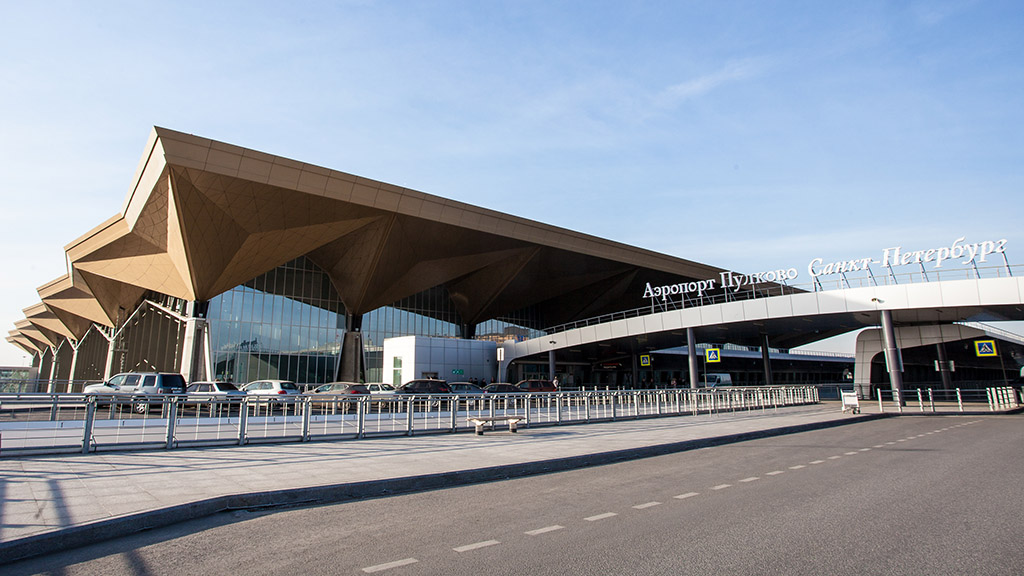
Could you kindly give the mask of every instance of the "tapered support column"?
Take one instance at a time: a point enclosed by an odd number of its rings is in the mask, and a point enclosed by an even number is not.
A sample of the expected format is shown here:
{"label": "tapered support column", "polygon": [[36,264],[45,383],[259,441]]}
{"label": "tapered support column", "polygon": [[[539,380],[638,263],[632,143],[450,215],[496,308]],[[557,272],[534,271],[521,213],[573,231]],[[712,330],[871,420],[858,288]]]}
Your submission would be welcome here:
{"label": "tapered support column", "polygon": [[944,348],[944,344],[941,342],[936,344],[939,370],[944,391],[945,390],[952,390],[952,385],[951,373],[949,362]]}
{"label": "tapered support column", "polygon": [[698,370],[699,368],[697,356],[697,343],[695,337],[694,328],[687,328],[687,345],[688,355],[689,377],[690,389],[697,389],[699,381],[698,376]]}
{"label": "tapered support column", "polygon": [[208,366],[207,333],[208,322],[206,318],[209,303],[205,301],[188,302],[185,324],[184,340],[182,344],[182,355],[180,371],[186,382],[190,382],[213,379]]}
{"label": "tapered support column", "polygon": [[902,374],[903,368],[901,353],[897,345],[891,311],[887,310],[882,310],[881,315],[883,339],[883,343],[887,369],[890,377],[891,388],[894,396],[894,400],[898,401],[901,406],[906,404],[903,392]]}
{"label": "tapered support column", "polygon": [[48,381],[48,389],[47,393],[54,393],[55,380],[57,372],[58,363],[57,352],[57,348],[53,346],[50,347],[52,360],[50,367],[50,371]]}
{"label": "tapered support column", "polygon": [[765,383],[768,387],[773,385],[773,378],[770,361],[769,344],[768,334],[761,334],[761,351],[762,355],[763,371],[765,379]]}
{"label": "tapered support column", "polygon": [[549,350],[548,355],[549,379],[552,380],[556,377],[555,368],[556,370],[555,351],[553,350]]}
{"label": "tapered support column", "polygon": [[72,346],[72,351],[73,349],[71,364],[69,372],[68,381],[66,387],[65,392],[69,393],[73,392],[73,382],[76,378],[77,367],[79,351],[81,345],[81,341],[75,342],[68,341]]}
{"label": "tapered support column", "polygon": [[337,373],[336,380],[350,382],[363,382],[364,375],[363,350],[363,345],[361,337],[361,327],[362,315],[350,314],[346,316],[346,326]]}

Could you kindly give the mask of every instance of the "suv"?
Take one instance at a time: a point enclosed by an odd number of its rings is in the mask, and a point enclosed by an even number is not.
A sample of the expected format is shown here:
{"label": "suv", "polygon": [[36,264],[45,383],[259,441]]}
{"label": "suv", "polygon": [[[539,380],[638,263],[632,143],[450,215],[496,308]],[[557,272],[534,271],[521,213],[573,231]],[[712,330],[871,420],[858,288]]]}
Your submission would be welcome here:
{"label": "suv", "polygon": [[259,380],[248,383],[241,388],[246,394],[253,395],[296,395],[301,393],[298,387],[294,382],[279,380]]}
{"label": "suv", "polygon": [[149,409],[149,402],[143,401],[144,397],[150,395],[185,394],[185,382],[183,377],[176,373],[167,373],[131,372],[118,374],[103,383],[87,385],[83,390],[84,394],[107,395],[132,395],[132,409],[139,413],[146,413]]}
{"label": "suv", "polygon": [[557,392],[558,388],[551,381],[535,379],[528,380],[522,380],[515,385],[523,392]]}

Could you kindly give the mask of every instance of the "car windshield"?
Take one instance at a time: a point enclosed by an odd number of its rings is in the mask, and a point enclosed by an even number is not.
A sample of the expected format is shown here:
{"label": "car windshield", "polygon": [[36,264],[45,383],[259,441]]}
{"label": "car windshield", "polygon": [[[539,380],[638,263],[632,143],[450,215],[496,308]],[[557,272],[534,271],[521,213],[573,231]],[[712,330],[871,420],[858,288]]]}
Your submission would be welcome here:
{"label": "car windshield", "polygon": [[230,383],[216,383],[215,386],[219,391],[237,391],[238,389],[234,384]]}

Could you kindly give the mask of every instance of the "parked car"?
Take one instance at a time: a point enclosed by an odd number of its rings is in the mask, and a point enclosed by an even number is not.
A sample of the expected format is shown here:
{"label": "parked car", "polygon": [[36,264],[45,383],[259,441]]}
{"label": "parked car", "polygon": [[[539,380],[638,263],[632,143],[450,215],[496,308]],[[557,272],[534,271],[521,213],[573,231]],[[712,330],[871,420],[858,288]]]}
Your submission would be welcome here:
{"label": "parked car", "polygon": [[300,390],[294,382],[282,380],[258,380],[246,384],[242,389],[246,394],[253,395],[296,395],[300,394]]}
{"label": "parked car", "polygon": [[269,410],[275,407],[281,407],[285,404],[294,402],[302,392],[294,382],[283,380],[257,380],[247,384],[241,389],[257,402],[257,406],[262,406]]}
{"label": "parked car", "polygon": [[733,385],[731,375],[727,373],[705,373],[702,381],[697,385],[704,387],[728,387]]}
{"label": "parked car", "polygon": [[365,385],[374,401],[371,403],[379,407],[383,406],[391,399],[395,398],[396,392],[396,388],[390,384],[384,383],[370,383]]}
{"label": "parked car", "polygon": [[483,388],[483,392],[490,394],[500,394],[519,393],[523,393],[523,390],[515,385],[508,383],[493,383]]}
{"label": "parked car", "polygon": [[390,384],[384,383],[370,383],[365,385],[371,395],[391,395],[395,394],[396,388]]}
{"label": "parked car", "polygon": [[186,389],[187,398],[183,409],[190,409],[199,414],[204,406],[208,406],[212,412],[215,407],[219,411],[236,411],[240,408],[241,402],[246,396],[245,392],[238,389],[233,383],[200,381],[190,384]]}
{"label": "parked car", "polygon": [[411,380],[396,388],[395,392],[399,394],[449,394],[452,392],[446,381],[437,379],[418,379]]}
{"label": "parked car", "polygon": [[218,397],[243,397],[246,393],[238,389],[235,384],[226,382],[194,382],[186,388],[186,393],[190,395]]}
{"label": "parked car", "polygon": [[484,393],[484,389],[477,385],[467,382],[455,382],[449,383],[449,387],[454,394],[467,395],[479,395]]}
{"label": "parked car", "polygon": [[520,380],[516,385],[521,391],[528,392],[555,392],[559,390],[552,381],[536,379]]}
{"label": "parked car", "polygon": [[[450,394],[451,390],[446,381],[435,379],[419,379],[412,380],[396,388],[396,394],[422,395],[443,394]],[[439,398],[422,403],[415,403],[423,407],[439,408],[442,402]]]}
{"label": "parked car", "polygon": [[151,402],[146,399],[153,396],[185,393],[185,380],[179,373],[138,372],[117,374],[104,383],[86,385],[83,392],[90,395],[106,396],[109,400],[113,400],[119,396],[129,398],[131,407],[135,412],[142,413],[148,412]]}
{"label": "parked car", "polygon": [[359,383],[349,382],[333,382],[318,386],[309,393],[313,397],[312,403],[318,405],[329,405],[334,404],[339,408],[345,408],[352,403],[344,400],[337,397],[354,395],[359,396],[367,395],[370,393],[367,386]]}

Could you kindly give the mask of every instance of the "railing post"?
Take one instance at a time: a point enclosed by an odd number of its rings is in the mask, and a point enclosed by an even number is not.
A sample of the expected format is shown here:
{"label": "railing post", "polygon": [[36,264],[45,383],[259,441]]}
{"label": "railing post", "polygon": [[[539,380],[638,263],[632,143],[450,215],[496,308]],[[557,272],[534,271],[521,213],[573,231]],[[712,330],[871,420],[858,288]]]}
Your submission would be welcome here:
{"label": "railing post", "polygon": [[176,426],[178,401],[178,396],[173,396],[165,399],[163,404],[167,407],[166,447],[166,449],[170,449],[174,448],[174,434]]}
{"label": "railing post", "polygon": [[248,416],[249,401],[249,397],[243,397],[239,405],[239,416],[238,439],[238,445],[244,445],[247,441],[247,436],[246,432]]}
{"label": "railing post", "polygon": [[960,388],[956,388],[956,393],[958,405],[959,412],[963,412],[964,411]]}
{"label": "railing post", "polygon": [[935,411],[935,406],[933,394],[933,390],[929,387],[928,391],[930,410],[933,414]]}
{"label": "railing post", "polygon": [[558,392],[555,396],[556,400],[556,421],[557,425],[562,425],[562,404],[564,396],[562,392]]}
{"label": "railing post", "polygon": [[362,440],[365,436],[365,422],[367,409],[372,406],[368,398],[360,398],[357,404],[357,426],[356,437]]}
{"label": "railing post", "polygon": [[86,400],[86,412],[83,430],[82,451],[83,454],[89,453],[92,445],[92,436],[97,400],[95,396],[89,396]]}
{"label": "railing post", "polygon": [[883,399],[882,398],[881,390],[879,388],[878,398],[879,413],[884,413]]}
{"label": "railing post", "polygon": [[[612,421],[616,420],[617,416],[618,392],[606,392],[609,394],[609,398],[611,402],[612,410]],[[589,404],[588,402],[587,411],[587,420],[589,423]]]}
{"label": "railing post", "polygon": [[407,401],[407,415],[406,422],[407,426],[406,435],[411,436],[413,435],[414,427],[414,401],[415,395],[411,395]]}
{"label": "railing post", "polygon": [[[457,429],[457,421],[459,404],[459,400],[460,396],[457,394],[450,399],[451,403],[450,431],[454,433]],[[467,411],[468,409],[468,400],[467,398]]]}
{"label": "railing post", "polygon": [[50,421],[56,421],[58,414],[58,407],[60,396],[56,394],[51,395],[51,400]]}
{"label": "railing post", "polygon": [[534,395],[531,393],[527,393],[525,401],[525,426],[529,429],[531,422],[531,415]]}
{"label": "railing post", "polygon": [[301,397],[302,407],[301,442],[307,442],[310,438],[310,423],[312,407],[311,397],[306,396]]}
{"label": "railing post", "polygon": [[991,388],[986,388],[987,398],[989,405],[990,411],[994,411],[993,392]]}

